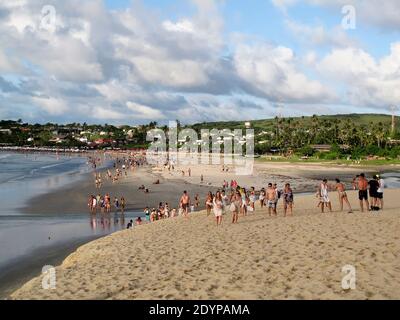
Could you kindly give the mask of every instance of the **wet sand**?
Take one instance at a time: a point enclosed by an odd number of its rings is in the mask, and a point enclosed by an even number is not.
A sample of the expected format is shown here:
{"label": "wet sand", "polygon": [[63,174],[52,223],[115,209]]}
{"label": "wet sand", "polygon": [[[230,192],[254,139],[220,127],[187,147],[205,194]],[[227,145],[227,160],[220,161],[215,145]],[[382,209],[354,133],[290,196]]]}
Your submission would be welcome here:
{"label": "wet sand", "polygon": [[[364,172],[370,175],[387,171],[391,172],[400,171],[400,166],[372,167],[365,167],[333,166],[322,164],[298,164],[265,162],[255,161],[253,174],[245,176],[238,176],[231,165],[229,172],[221,172],[221,165],[209,165],[177,166],[174,171],[169,171],[165,168],[145,166],[134,171],[128,170],[128,176],[120,178],[115,184],[103,177],[103,185],[101,189],[95,189],[93,174],[86,174],[80,182],[71,184],[57,191],[35,197],[29,201],[25,207],[21,208],[22,212],[29,214],[40,213],[56,213],[61,211],[67,213],[77,213],[88,212],[87,204],[89,195],[104,194],[109,193],[112,198],[124,196],[127,203],[127,211],[142,211],[146,206],[157,207],[159,202],[167,202],[172,207],[176,207],[183,191],[187,190],[192,197],[198,193],[201,199],[201,208],[203,208],[206,195],[208,191],[214,191],[221,187],[224,180],[234,179],[247,188],[254,186],[257,190],[266,186],[268,182],[277,183],[281,187],[289,181],[295,193],[306,193],[315,192],[318,185],[323,178],[327,178],[331,181],[338,177],[349,185],[354,175]],[[137,188],[143,184],[150,189],[150,193],[146,194]],[[192,176],[189,178],[187,171],[190,167]],[[199,180],[202,173],[204,177],[203,183]],[[157,180],[161,180],[159,185],[152,184]],[[181,175],[181,170],[185,171],[185,176]],[[101,170],[102,174],[105,175],[105,170]]]}
{"label": "wet sand", "polygon": [[[124,196],[127,206],[125,211],[138,211],[142,212],[146,206],[153,207],[157,207],[160,202],[168,202],[172,207],[177,205],[182,192],[186,190],[193,195],[197,193],[203,197],[210,190],[215,190],[216,188],[191,184],[180,179],[165,179],[157,172],[153,172],[152,167],[142,167],[133,171],[128,171],[128,177],[122,177],[118,181],[113,183],[103,177],[103,185],[101,189],[96,189],[94,182],[93,174],[85,174],[85,177],[80,182],[71,184],[60,190],[36,197],[30,200],[25,207],[21,208],[21,211],[28,214],[43,213],[55,213],[61,211],[67,214],[89,212],[87,204],[89,195],[105,194],[109,193],[111,198]],[[143,184],[151,190],[147,194],[137,188]],[[161,184],[156,185],[152,183],[159,179]]]}
{"label": "wet sand", "polygon": [[64,259],[70,254],[72,253],[80,246],[99,237],[100,236],[95,237],[91,237],[83,238],[78,240],[74,240],[63,244],[57,244],[53,246],[39,249],[33,251],[28,255],[20,258],[14,259],[2,267],[2,271],[0,275],[0,299],[4,299],[28,281],[39,274],[40,274],[44,265],[51,265],[55,266],[61,264]]}

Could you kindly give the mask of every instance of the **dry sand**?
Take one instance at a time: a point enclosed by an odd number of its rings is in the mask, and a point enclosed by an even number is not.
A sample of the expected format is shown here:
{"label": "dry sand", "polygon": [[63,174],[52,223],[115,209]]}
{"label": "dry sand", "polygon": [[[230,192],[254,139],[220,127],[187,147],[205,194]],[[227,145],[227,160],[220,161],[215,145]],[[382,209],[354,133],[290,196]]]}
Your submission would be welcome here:
{"label": "dry sand", "polygon": [[[125,230],[87,244],[81,247],[56,268],[57,288],[52,290],[42,290],[42,276],[33,279],[11,295],[12,299],[400,299],[400,190],[385,190],[386,209],[378,214],[357,212],[350,214],[337,212],[321,214],[316,207],[315,196],[295,197],[295,217],[284,218],[280,207],[280,217],[269,218],[263,209],[246,217],[240,217],[237,225],[230,225],[230,214],[225,215],[222,227],[217,228],[212,217],[207,217],[204,212],[193,214],[188,219],[176,218],[136,227],[132,230]],[[349,264],[356,268],[356,290],[343,290],[341,284],[343,276],[342,267]],[[348,192],[354,208],[358,208],[355,192]],[[332,193],[333,207],[338,208],[336,193]]]}
{"label": "dry sand", "polygon": [[[228,165],[229,171],[222,171],[222,165],[211,165],[199,164],[193,165],[177,166],[174,171],[169,172],[168,170],[160,168],[160,173],[164,179],[177,179],[185,181],[192,184],[198,184],[208,186],[221,187],[224,180],[228,181],[237,180],[240,185],[248,188],[252,186],[257,190],[267,186],[268,182],[277,183],[281,188],[286,183],[290,183],[295,192],[314,192],[322,179],[326,178],[333,181],[336,178],[340,178],[343,182],[350,183],[355,175],[364,172],[370,175],[387,171],[391,172],[399,170],[399,166],[384,167],[366,166],[344,166],[331,164],[307,163],[267,162],[256,160],[253,167],[252,173],[247,175],[237,175],[235,169],[234,165]],[[191,177],[188,176],[188,169],[191,168]],[[203,175],[204,182],[201,184],[201,175]],[[185,176],[182,175],[182,170],[185,171]]]}

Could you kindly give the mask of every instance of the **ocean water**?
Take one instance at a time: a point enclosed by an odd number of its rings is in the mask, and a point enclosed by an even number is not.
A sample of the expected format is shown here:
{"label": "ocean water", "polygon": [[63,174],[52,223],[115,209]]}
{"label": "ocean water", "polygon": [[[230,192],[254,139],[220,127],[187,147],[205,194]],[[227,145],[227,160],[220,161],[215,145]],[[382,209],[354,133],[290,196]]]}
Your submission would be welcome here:
{"label": "ocean water", "polygon": [[28,153],[0,153],[0,276],[3,271],[7,271],[11,268],[16,267],[31,259],[33,254],[46,256],[46,251],[85,239],[89,240],[125,228],[128,220],[138,216],[138,213],[126,213],[124,217],[113,215],[108,219],[102,219],[98,215],[94,220],[86,211],[81,214],[70,214],[66,215],[61,212],[50,214],[24,214],[19,209],[31,198],[63,187],[68,184],[80,181],[84,175],[92,170],[87,163],[87,157],[83,155],[73,155],[69,156],[52,154]]}

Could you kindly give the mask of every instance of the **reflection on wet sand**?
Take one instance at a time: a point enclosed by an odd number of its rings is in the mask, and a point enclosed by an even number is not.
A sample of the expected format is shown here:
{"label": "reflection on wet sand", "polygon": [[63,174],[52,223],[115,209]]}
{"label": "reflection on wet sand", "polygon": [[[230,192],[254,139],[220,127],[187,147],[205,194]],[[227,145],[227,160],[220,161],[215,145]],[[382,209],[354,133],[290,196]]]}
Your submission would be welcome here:
{"label": "reflection on wet sand", "polygon": [[[105,231],[112,231],[111,228],[114,231],[122,229],[126,228],[125,227],[125,214],[122,214],[114,213],[112,217],[110,213],[100,213],[98,214],[91,214],[90,217],[90,226],[92,230],[97,230],[97,229]],[[110,227],[113,225],[113,228]]]}

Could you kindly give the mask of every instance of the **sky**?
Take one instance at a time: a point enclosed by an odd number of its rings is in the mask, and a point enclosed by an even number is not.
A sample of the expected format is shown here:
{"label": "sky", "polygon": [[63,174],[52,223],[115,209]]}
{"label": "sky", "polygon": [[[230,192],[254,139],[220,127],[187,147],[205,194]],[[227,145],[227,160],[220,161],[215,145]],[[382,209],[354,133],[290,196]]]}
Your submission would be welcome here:
{"label": "sky", "polygon": [[162,123],[177,119],[184,123],[211,121],[262,119],[278,115],[289,116],[348,113],[391,113],[391,107],[400,107],[400,4],[398,0],[202,0],[68,0],[0,0],[0,119],[21,119],[33,123],[57,122],[62,123],[80,122],[118,124],[140,124],[155,121]]}

